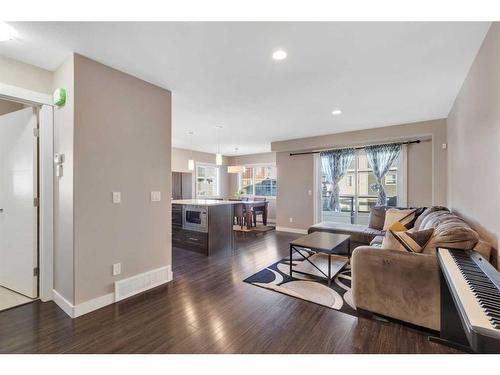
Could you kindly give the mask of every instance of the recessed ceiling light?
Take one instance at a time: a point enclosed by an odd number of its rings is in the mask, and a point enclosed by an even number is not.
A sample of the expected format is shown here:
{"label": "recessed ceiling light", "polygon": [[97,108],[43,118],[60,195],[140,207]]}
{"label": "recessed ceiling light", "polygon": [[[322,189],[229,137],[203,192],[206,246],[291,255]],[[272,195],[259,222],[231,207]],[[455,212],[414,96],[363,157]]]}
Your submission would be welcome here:
{"label": "recessed ceiling light", "polygon": [[282,60],[286,59],[287,55],[287,52],[283,50],[279,49],[281,50],[278,50],[274,51],[272,55],[273,59],[278,60]]}
{"label": "recessed ceiling light", "polygon": [[338,115],[342,114],[342,111],[340,109],[336,109],[332,111],[332,115]]}
{"label": "recessed ceiling light", "polygon": [[4,22],[0,22],[0,42],[14,39],[17,35],[17,33],[11,26]]}

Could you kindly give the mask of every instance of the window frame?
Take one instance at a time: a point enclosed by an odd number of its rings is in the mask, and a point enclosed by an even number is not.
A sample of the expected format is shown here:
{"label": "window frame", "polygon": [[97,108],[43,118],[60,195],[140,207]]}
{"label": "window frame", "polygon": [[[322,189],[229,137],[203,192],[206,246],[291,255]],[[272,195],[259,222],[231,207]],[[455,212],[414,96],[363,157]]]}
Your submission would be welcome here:
{"label": "window frame", "polygon": [[[274,173],[276,181],[278,180],[277,174],[277,170],[276,163],[260,163],[256,164],[247,164],[242,166],[248,169],[253,169],[261,167],[269,167],[274,168]],[[277,188],[276,191],[276,195],[270,196],[272,195],[255,195],[255,173],[252,173],[252,182],[253,190],[252,194],[241,194],[240,197],[256,197],[261,198],[276,199],[277,195]],[[242,189],[242,173],[238,173],[238,182],[237,184],[238,188],[237,192],[240,192]]]}
{"label": "window frame", "polygon": [[[219,165],[209,163],[197,162],[195,164],[195,173],[194,180],[196,196],[197,199],[202,199],[221,198],[221,169]],[[215,177],[216,185],[216,195],[199,195],[198,184],[198,177],[199,179],[198,171],[198,167],[204,167],[202,168],[213,167],[216,171],[216,179]],[[206,175],[204,178],[206,179]]]}
{"label": "window frame", "polygon": [[[402,147],[401,152],[396,164],[397,172],[396,183],[398,207],[407,207],[407,145],[403,144]],[[314,204],[313,209],[316,222],[323,221],[322,195],[323,191],[321,158],[319,154],[315,154],[314,160],[315,172],[316,170],[313,186],[314,184]],[[355,214],[356,222],[359,222],[358,213],[367,214],[364,212],[357,211],[358,205],[357,199],[361,198],[372,197],[365,195],[359,195],[359,188],[358,184],[359,182],[357,177],[358,173],[364,173],[365,169],[359,170],[358,159],[359,155],[357,149],[354,161],[355,167],[353,171],[356,177],[353,179],[355,190],[353,203],[356,208]],[[371,171],[367,171],[366,172],[371,173]],[[391,170],[395,170],[392,167]]]}

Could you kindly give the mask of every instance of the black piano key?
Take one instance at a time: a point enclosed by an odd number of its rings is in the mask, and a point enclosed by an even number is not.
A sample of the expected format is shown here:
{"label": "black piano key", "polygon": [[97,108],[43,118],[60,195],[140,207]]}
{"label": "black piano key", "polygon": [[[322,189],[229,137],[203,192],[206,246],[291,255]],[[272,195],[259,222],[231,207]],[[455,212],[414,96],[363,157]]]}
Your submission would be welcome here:
{"label": "black piano key", "polygon": [[469,277],[481,280],[485,280],[489,282],[491,282],[491,280],[483,274],[479,274],[479,275],[473,273],[469,271],[463,271],[461,272],[464,277]]}
{"label": "black piano key", "polygon": [[471,286],[471,289],[474,291],[482,292],[493,296],[499,298],[500,298],[500,293],[493,289],[483,288],[476,286]]}
{"label": "black piano key", "polygon": [[492,316],[498,315],[500,314],[500,310],[499,309],[494,307],[494,306],[489,305],[486,303],[480,303],[480,306],[486,311],[492,314]]}
{"label": "black piano key", "polygon": [[500,309],[499,311],[498,306],[492,305],[488,303],[480,301],[479,303],[481,307],[485,310],[493,312],[500,312]]}
{"label": "black piano key", "polygon": [[490,297],[492,296],[482,295],[475,295],[476,297],[479,301],[483,301],[487,302],[494,303],[498,301],[497,299]]}
{"label": "black piano key", "polygon": [[491,281],[483,276],[474,275],[465,273],[463,273],[461,274],[465,277],[463,278],[477,280],[485,282],[491,283]]}
{"label": "black piano key", "polygon": [[494,286],[479,284],[481,283],[474,283],[468,282],[466,283],[471,284],[470,286],[475,288],[479,290],[489,291],[490,293],[494,294],[498,293],[498,288],[497,290]]}
{"label": "black piano key", "polygon": [[496,288],[492,285],[482,281],[466,279],[466,281],[469,285],[473,286],[482,287],[486,289],[490,289],[495,292]]}
{"label": "black piano key", "polygon": [[500,298],[499,294],[494,290],[482,287],[476,285],[474,286],[470,286],[470,289],[474,292],[481,292],[492,296],[493,297]]}
{"label": "black piano key", "polygon": [[498,301],[498,297],[494,296],[490,294],[482,293],[473,293],[477,300],[489,300],[497,302]]}
{"label": "black piano key", "polygon": [[484,295],[478,294],[474,294],[477,300],[480,301],[492,302],[496,302],[499,300],[487,295],[482,294]]}

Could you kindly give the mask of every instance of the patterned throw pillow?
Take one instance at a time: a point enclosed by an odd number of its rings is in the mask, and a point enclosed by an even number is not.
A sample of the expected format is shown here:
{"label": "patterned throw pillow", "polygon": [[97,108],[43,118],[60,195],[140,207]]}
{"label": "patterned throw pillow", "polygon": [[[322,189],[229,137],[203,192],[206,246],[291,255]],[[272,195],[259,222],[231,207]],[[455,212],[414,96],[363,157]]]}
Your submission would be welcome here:
{"label": "patterned throw pillow", "polygon": [[412,252],[415,253],[421,253],[433,235],[434,229],[432,228],[420,231],[396,231],[391,228],[386,233],[382,245],[382,249],[389,249]]}
{"label": "patterned throw pillow", "polygon": [[416,209],[404,209],[390,208],[386,212],[385,220],[383,230],[387,230],[396,223],[398,222],[401,224],[400,229],[393,229],[399,231],[403,230],[407,230],[411,228],[415,221],[415,216]]}

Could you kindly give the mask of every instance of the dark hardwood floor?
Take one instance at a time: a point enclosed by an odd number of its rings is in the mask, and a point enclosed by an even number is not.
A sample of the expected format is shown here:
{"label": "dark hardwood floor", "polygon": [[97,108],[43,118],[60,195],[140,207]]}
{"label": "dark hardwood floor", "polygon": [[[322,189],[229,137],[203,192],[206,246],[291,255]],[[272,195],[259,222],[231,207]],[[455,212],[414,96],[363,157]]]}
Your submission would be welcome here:
{"label": "dark hardwood floor", "polygon": [[272,231],[265,234],[239,233],[235,256],[211,258],[177,249],[173,253],[174,281],[164,286],[72,320],[52,302],[37,302],[0,313],[0,352],[5,353],[455,353],[452,349],[427,341],[427,334],[403,325],[355,317],[307,302],[247,284],[241,280],[287,255],[288,241],[299,236]]}

